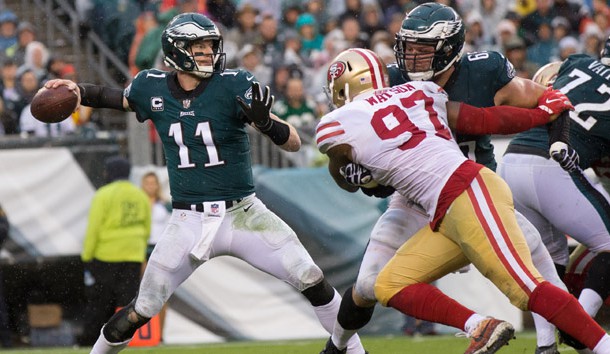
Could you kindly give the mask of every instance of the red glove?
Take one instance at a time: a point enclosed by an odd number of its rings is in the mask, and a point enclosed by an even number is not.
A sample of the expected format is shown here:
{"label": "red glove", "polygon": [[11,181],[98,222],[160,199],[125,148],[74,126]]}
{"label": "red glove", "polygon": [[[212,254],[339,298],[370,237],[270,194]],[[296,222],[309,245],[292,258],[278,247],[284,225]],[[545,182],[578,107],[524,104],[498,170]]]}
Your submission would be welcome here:
{"label": "red glove", "polygon": [[573,110],[574,107],[570,101],[567,96],[558,90],[554,90],[549,86],[544,92],[538,99],[538,108],[546,112],[550,115],[555,115],[560,113],[566,110]]}

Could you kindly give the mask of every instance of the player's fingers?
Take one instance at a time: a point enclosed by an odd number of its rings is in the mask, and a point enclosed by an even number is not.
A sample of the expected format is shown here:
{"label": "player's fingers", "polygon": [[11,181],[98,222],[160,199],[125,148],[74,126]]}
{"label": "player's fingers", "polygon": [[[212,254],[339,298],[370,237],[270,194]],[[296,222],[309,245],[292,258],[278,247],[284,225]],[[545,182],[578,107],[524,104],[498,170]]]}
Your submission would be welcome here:
{"label": "player's fingers", "polygon": [[250,108],[250,106],[244,101],[242,97],[238,96],[236,97],[238,102],[241,107],[241,108],[246,114],[249,112]]}

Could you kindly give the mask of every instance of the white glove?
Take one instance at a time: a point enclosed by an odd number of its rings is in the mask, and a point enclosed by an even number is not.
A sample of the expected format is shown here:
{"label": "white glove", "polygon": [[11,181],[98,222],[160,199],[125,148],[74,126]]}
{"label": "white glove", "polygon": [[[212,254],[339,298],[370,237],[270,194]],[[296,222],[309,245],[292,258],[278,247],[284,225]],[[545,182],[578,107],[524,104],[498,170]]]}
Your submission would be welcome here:
{"label": "white glove", "polygon": [[565,143],[560,141],[557,141],[551,145],[549,150],[549,154],[554,160],[558,162],[561,167],[568,172],[573,172],[580,169],[579,164],[579,156],[577,152],[572,147]]}

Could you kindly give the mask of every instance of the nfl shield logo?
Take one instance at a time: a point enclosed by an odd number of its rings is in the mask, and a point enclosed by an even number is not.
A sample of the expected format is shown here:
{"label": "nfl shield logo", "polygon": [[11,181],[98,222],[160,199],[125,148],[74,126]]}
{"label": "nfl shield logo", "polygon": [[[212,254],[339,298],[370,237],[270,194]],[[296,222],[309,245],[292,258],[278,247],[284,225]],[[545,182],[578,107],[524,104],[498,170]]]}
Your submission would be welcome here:
{"label": "nfl shield logo", "polygon": [[189,99],[185,99],[181,102],[183,103],[183,107],[186,109],[188,109],[189,108],[191,104],[191,100]]}
{"label": "nfl shield logo", "polygon": [[219,212],[219,204],[215,203],[213,204],[211,204],[211,213],[216,214]]}

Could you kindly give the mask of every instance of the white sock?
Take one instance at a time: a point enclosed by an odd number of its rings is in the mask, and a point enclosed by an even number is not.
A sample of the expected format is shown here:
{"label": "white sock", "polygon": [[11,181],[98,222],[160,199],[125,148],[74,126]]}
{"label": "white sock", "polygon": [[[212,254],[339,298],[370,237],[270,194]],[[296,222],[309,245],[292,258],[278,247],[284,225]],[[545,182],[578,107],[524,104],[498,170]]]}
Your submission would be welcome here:
{"label": "white sock", "polygon": [[[333,333],[341,301],[341,296],[335,289],[333,299],[325,305],[313,307],[315,313],[323,327],[331,334]],[[357,334],[349,337],[347,344],[348,354],[364,354],[365,352],[358,335]],[[347,334],[343,333],[340,338],[346,338]],[[336,342],[333,334],[333,342],[336,346],[338,342]],[[343,339],[340,344],[346,345]],[[339,328],[341,327],[337,324]]]}
{"label": "white sock", "polygon": [[537,347],[543,347],[551,345],[555,343],[556,339],[555,333],[556,327],[538,314],[532,313],[533,318],[535,326],[537,339]]}
{"label": "white sock", "polygon": [[579,302],[584,309],[591,317],[595,317],[595,316],[603,304],[603,300],[598,293],[589,288],[582,289],[582,291],[578,299]]}
{"label": "white sock", "polygon": [[469,317],[465,324],[465,328],[463,330],[468,334],[470,334],[473,329],[483,320],[486,318],[476,313]]}
{"label": "white sock", "polygon": [[117,354],[128,345],[131,340],[131,338],[123,342],[117,343],[111,343],[105,338],[103,334],[103,330],[104,326],[100,332],[100,335],[95,343],[92,348],[90,354]]}
{"label": "white sock", "polygon": [[335,345],[338,349],[342,349],[347,347],[349,341],[357,332],[357,330],[345,330],[336,320],[332,334],[332,340]]}
{"label": "white sock", "polygon": [[593,349],[593,353],[598,354],[606,354],[610,353],[610,336],[607,334],[605,334]]}

